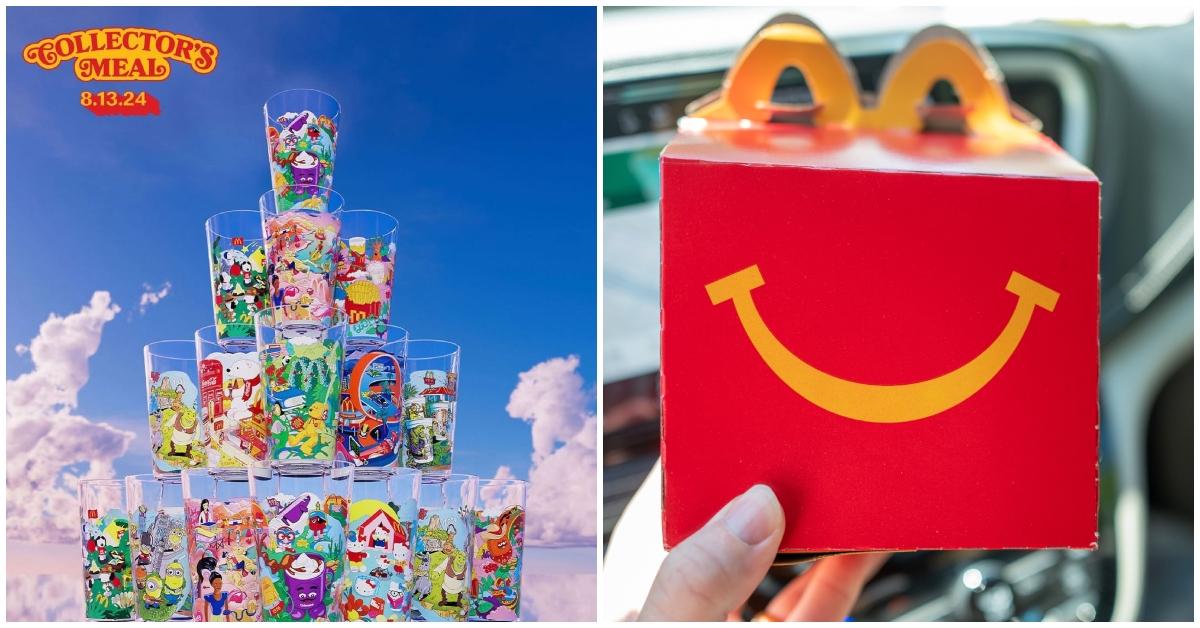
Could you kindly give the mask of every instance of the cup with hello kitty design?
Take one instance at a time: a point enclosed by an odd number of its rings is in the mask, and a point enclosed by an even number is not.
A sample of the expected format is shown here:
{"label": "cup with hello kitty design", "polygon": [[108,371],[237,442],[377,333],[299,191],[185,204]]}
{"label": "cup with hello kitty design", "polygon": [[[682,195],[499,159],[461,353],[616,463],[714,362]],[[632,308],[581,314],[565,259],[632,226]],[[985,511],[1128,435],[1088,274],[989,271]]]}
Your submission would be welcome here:
{"label": "cup with hello kitty design", "polygon": [[413,547],[418,511],[417,501],[421,475],[420,471],[401,467],[389,468],[356,468],[353,483],[354,499],[349,508],[346,536],[346,562],[340,601],[343,617],[346,621],[403,621],[409,618],[414,584]]}

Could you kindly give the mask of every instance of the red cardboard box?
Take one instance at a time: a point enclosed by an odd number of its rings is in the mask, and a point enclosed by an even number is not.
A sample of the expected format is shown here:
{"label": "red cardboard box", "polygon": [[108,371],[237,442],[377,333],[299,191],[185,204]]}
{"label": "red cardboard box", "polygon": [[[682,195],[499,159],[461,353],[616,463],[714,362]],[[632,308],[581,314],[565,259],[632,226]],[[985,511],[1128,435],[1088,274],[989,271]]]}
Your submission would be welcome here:
{"label": "red cardboard box", "polygon": [[[700,103],[662,155],[662,439],[664,538],[668,549],[693,533],[732,498],[759,482],[775,489],[788,521],[780,553],[974,548],[1094,548],[1097,538],[1099,181],[1058,147],[1016,118],[988,57],[957,32],[940,27],[922,33],[890,61],[875,108],[862,107],[853,72],[814,25],[792,18],[770,22],[742,52],[716,98]],[[790,64],[803,71],[817,104],[806,109],[769,103],[778,72]],[[962,106],[938,109],[921,106],[932,83],[945,78],[955,86]],[[959,129],[948,133],[926,132],[930,124]]]}

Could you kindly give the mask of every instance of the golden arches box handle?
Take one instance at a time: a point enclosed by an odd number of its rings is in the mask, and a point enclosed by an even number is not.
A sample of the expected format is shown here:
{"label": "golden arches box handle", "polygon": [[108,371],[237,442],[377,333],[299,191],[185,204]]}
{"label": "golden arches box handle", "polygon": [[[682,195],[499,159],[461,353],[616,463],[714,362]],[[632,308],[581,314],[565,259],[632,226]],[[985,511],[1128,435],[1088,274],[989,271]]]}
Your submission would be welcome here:
{"label": "golden arches box handle", "polygon": [[[1035,140],[1038,131],[1014,115],[1001,75],[990,55],[960,30],[941,25],[928,27],[911,38],[905,48],[888,59],[873,107],[865,107],[854,68],[816,24],[800,15],[783,14],[764,24],[739,53],[718,90],[688,105],[688,118],[718,121],[768,123],[781,113],[806,114],[814,125],[875,130],[897,130],[918,133],[925,129],[924,100],[937,81],[948,81],[955,89],[963,105],[957,109],[963,117],[963,131],[1013,140]],[[814,99],[811,107],[784,106],[770,101],[780,74],[790,66],[802,71]]]}
{"label": "golden arches box handle", "polygon": [[818,27],[810,21],[797,15],[785,14],[774,19],[761,28],[741,52],[727,75],[722,88],[712,102],[693,103],[695,109],[690,116],[712,120],[749,120],[766,123],[771,117],[769,102],[780,73],[788,67],[796,67],[804,73],[812,91],[814,101],[819,107],[814,122],[820,124],[854,126],[861,114],[858,83],[852,68]]}

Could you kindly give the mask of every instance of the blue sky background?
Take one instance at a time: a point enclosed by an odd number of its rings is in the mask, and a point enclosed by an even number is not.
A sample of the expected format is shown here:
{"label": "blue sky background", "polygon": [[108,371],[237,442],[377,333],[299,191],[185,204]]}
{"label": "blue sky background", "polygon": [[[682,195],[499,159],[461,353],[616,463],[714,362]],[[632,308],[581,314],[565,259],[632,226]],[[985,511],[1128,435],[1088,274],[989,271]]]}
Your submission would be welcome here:
{"label": "blue sky background", "polygon": [[[77,312],[97,289],[109,290],[123,311],[105,329],[77,413],[135,431],[140,437],[117,466],[118,473],[150,472],[141,346],[157,339],[188,339],[196,327],[212,323],[203,222],[210,214],[229,209],[255,209],[257,196],[270,186],[261,107],[270,94],[293,87],[318,88],[336,96],[343,106],[334,181],[350,207],[388,210],[401,221],[393,320],[419,337],[452,339],[464,346],[455,469],[490,476],[501,463],[526,478],[532,450],[528,425],[509,418],[504,408],[521,372],[550,357],[578,354],[585,383],[595,387],[595,307],[595,9],[546,9],[102,8],[9,8],[8,15],[7,377],[32,370],[32,362],[12,348],[33,338],[47,315]],[[177,62],[163,83],[81,83],[68,62],[49,72],[21,60],[22,46],[59,33],[103,26],[144,26],[186,34],[215,43],[220,49],[216,70],[204,76]],[[158,117],[97,117],[78,104],[82,89],[147,90],[161,101]],[[141,316],[136,305],[144,282],[156,287],[171,281],[171,295]]]}

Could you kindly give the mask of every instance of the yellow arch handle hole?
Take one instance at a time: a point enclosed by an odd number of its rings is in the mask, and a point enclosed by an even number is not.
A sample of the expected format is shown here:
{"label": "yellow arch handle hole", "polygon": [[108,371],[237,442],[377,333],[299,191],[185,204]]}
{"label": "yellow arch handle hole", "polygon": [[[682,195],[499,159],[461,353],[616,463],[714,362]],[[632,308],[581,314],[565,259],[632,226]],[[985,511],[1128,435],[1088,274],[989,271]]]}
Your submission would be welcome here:
{"label": "yellow arch handle hole", "polygon": [[829,412],[851,419],[876,423],[901,423],[930,417],[960,404],[984,387],[1003,367],[1015,351],[1026,331],[1037,307],[1053,313],[1059,293],[1015,271],[1011,274],[1005,289],[1019,297],[1011,317],[994,341],[976,357],[953,371],[925,381],[898,385],[880,385],[857,382],[837,377],[815,368],[797,357],[775,337],[761,317],[751,295],[751,291],[766,284],[756,264],[706,285],[706,289],[714,306],[731,300],[741,324],[757,352],[771,370],[796,393]]}

